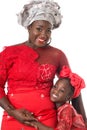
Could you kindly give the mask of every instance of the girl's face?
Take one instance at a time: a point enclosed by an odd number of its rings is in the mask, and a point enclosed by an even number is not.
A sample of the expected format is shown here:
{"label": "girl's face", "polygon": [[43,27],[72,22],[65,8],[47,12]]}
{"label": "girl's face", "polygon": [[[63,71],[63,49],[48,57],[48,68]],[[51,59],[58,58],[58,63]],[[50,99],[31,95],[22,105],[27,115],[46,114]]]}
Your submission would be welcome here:
{"label": "girl's face", "polygon": [[51,35],[51,31],[52,25],[47,21],[42,20],[38,20],[34,22],[28,27],[29,37],[29,43],[30,43],[38,47],[42,47],[46,45],[49,40]]}
{"label": "girl's face", "polygon": [[62,80],[58,80],[55,85],[51,90],[50,95],[51,101],[58,103],[56,102],[61,103],[65,103],[68,99],[69,101],[71,89],[67,80],[63,79]]}

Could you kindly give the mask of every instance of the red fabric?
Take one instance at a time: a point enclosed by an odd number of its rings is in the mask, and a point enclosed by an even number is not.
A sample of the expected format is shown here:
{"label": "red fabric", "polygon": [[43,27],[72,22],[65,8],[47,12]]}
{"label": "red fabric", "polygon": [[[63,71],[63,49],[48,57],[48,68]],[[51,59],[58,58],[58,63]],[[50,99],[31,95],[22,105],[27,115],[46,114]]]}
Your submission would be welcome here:
{"label": "red fabric", "polygon": [[83,79],[78,75],[76,73],[72,73],[72,72],[68,66],[63,66],[63,67],[59,75],[60,78],[65,78],[66,77],[70,79],[70,82],[73,87],[74,87],[74,91],[73,98],[75,98],[79,96],[81,91],[81,89],[85,87],[85,83]]}
{"label": "red fabric", "polygon": [[[21,45],[18,45],[7,47],[0,53],[0,97],[1,99],[4,95],[5,96],[4,86],[7,80],[8,83],[7,86],[8,91],[7,96],[10,101],[15,107],[16,108],[24,108],[34,113],[35,117],[37,118],[43,123],[54,128],[56,125],[56,113],[54,104],[50,101],[50,97],[49,96],[50,90],[53,84],[53,79],[56,73],[58,73],[63,65],[65,64],[68,65],[67,59],[66,58],[63,52],[57,49],[50,46],[49,46],[45,48],[40,48],[36,50],[34,50],[24,44],[19,44]],[[30,127],[25,126],[16,121],[13,117],[9,117],[7,113],[5,111],[4,113],[2,123],[2,130],[13,130],[14,127],[14,130],[26,130],[32,130],[32,128]],[[45,54],[44,52],[45,50]]]}
{"label": "red fabric", "polygon": [[62,106],[58,108],[57,112],[58,124],[56,128],[54,129],[57,130],[87,130],[86,126],[85,125],[84,121],[81,115],[76,112],[76,111],[71,104],[65,103],[67,104],[65,104]]}

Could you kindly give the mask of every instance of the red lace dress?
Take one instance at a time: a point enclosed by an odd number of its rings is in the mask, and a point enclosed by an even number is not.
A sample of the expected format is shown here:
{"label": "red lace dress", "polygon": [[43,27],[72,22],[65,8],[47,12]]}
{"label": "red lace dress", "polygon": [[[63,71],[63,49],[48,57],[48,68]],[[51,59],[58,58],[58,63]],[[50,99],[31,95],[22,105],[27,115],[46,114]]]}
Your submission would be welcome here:
{"label": "red lace dress", "polygon": [[[0,54],[0,98],[1,98],[6,95],[4,89],[6,81],[7,83],[7,96],[9,100],[15,108],[24,108],[34,113],[35,117],[48,126],[55,128],[57,120],[56,117],[56,112],[54,104],[51,102],[49,96],[50,90],[53,84],[53,80],[55,75],[63,65],[64,64],[68,64],[67,60],[65,56],[62,51],[59,50],[50,46],[34,50],[26,45],[24,44],[19,44],[21,45],[10,46],[5,48]],[[5,112],[4,113],[2,121],[2,130],[33,130],[35,129],[24,125],[20,123],[12,117],[10,116]]]}
{"label": "red lace dress", "polygon": [[62,106],[58,108],[57,112],[58,124],[55,130],[87,130],[87,129],[85,125],[84,121],[82,117],[82,115],[78,114],[72,105],[68,103],[67,103]]}

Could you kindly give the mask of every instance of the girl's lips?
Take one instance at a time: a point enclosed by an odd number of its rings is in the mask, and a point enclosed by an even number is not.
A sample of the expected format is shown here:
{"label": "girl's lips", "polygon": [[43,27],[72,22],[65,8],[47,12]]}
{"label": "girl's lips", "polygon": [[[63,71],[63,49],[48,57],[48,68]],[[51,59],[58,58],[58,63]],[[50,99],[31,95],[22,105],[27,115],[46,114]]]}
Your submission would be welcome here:
{"label": "girl's lips", "polygon": [[56,98],[58,97],[54,94],[51,95],[55,98]]}

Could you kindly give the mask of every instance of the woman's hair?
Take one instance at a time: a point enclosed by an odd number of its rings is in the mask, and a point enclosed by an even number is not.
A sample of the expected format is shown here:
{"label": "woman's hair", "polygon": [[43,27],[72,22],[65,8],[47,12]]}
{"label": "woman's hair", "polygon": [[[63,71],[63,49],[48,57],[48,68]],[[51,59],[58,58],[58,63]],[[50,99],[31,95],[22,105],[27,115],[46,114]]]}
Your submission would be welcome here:
{"label": "woman's hair", "polygon": [[43,20],[47,21],[52,24],[52,29],[58,28],[61,23],[61,19],[62,17],[60,12],[60,8],[57,2],[55,2],[52,0],[32,0],[27,3],[29,4],[25,4],[21,12],[17,14],[18,18],[18,23],[23,26],[26,27],[28,27],[33,22],[37,20]]}

